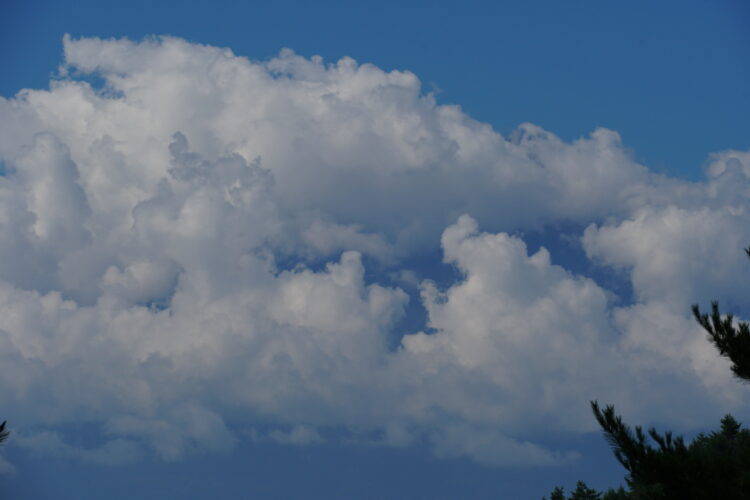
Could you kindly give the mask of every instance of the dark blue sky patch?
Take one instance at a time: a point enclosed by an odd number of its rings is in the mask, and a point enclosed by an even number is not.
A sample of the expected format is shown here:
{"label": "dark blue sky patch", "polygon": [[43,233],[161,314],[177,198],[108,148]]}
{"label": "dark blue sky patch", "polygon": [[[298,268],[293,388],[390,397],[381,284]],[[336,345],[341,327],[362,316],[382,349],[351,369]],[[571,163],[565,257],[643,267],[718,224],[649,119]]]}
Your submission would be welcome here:
{"label": "dark blue sky patch", "polygon": [[581,237],[587,225],[564,222],[546,225],[539,231],[526,231],[515,234],[526,243],[529,255],[536,253],[540,247],[546,248],[550,253],[551,264],[563,267],[572,274],[591,278],[601,287],[614,294],[615,301],[613,305],[620,306],[625,306],[633,304],[635,299],[634,293],[628,270],[604,266],[588,258],[582,245]]}
{"label": "dark blue sky patch", "polygon": [[[452,499],[517,498],[521,500],[538,500],[556,485],[573,486],[576,478],[586,479],[593,487],[618,486],[624,474],[601,436],[593,434],[575,440],[575,444],[586,453],[580,462],[568,466],[521,469],[496,469],[479,466],[466,459],[435,459],[424,449],[418,447],[403,449],[372,446],[362,447],[334,444],[300,447],[245,441],[231,454],[194,456],[173,464],[151,459],[134,464],[115,467],[85,464],[63,459],[33,458],[16,449],[7,455],[16,465],[19,474],[3,480],[9,498],[44,500],[71,498],[79,500],[122,499],[206,498],[215,497],[226,499],[257,498],[368,499]],[[538,480],[543,473],[545,481]]]}

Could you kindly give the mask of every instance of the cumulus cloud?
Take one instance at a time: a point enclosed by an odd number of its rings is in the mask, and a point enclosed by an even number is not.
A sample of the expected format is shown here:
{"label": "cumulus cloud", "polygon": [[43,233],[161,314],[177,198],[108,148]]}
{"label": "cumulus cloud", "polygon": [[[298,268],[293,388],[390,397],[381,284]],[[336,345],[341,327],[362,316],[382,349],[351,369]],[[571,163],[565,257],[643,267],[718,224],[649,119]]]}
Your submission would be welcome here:
{"label": "cumulus cloud", "polygon": [[[570,143],[532,124],[523,124],[508,137],[422,92],[418,77],[406,71],[387,71],[346,58],[332,64],[285,50],[269,61],[255,62],[223,49],[163,36],[140,41],[66,38],[62,71],[47,90],[28,89],[0,102],[0,158],[7,171],[0,179],[0,397],[8,419],[27,427],[17,444],[31,450],[113,464],[135,459],[148,448],[165,460],[176,460],[188,453],[231,451],[248,427],[271,426],[262,439],[293,445],[317,444],[339,434],[342,441],[400,446],[426,441],[439,457],[467,456],[490,466],[547,465],[575,460],[575,450],[548,450],[540,436],[594,431],[587,403],[592,397],[619,404],[631,417],[669,419],[687,427],[715,421],[714,409],[748,411],[738,386],[689,315],[689,304],[717,298],[735,305],[749,298],[742,285],[749,269],[741,248],[747,243],[750,152],[725,151],[712,156],[703,184],[658,176],[633,160],[617,133],[603,128]],[[568,223],[590,262],[632,285],[634,301],[626,304],[594,279],[556,265],[555,248],[530,250],[518,233]],[[67,444],[63,425],[79,420],[98,428],[102,445],[84,449]],[[438,263],[414,264],[439,249],[459,277],[448,283],[429,280]],[[395,333],[409,309],[423,308],[427,321],[412,331]],[[100,76],[104,85],[95,88],[82,76]]]}
{"label": "cumulus cloud", "polygon": [[749,275],[746,256],[741,250],[750,240],[744,208],[734,212],[731,206],[712,209],[708,207],[682,207],[671,205],[659,208],[647,207],[637,210],[630,218],[611,224],[589,226],[584,233],[583,241],[587,254],[605,264],[628,271],[637,298],[641,301],[657,300],[667,302],[677,307],[684,307],[685,303],[705,302],[713,298],[727,298],[740,296]]}
{"label": "cumulus cloud", "polygon": [[287,432],[280,430],[274,430],[269,433],[269,438],[278,443],[299,446],[305,446],[319,444],[323,443],[325,440],[316,429],[302,425],[297,425]]}
{"label": "cumulus cloud", "polygon": [[11,476],[16,474],[17,470],[15,466],[11,462],[4,458],[5,457],[0,456],[0,475]]}
{"label": "cumulus cloud", "polygon": [[432,437],[432,441],[436,455],[445,458],[451,458],[467,456],[486,466],[504,467],[543,466],[557,465],[574,461],[581,457],[575,452],[553,453],[534,443],[514,440],[494,430],[478,431],[472,428],[462,428],[461,426],[449,425]]}
{"label": "cumulus cloud", "polygon": [[43,431],[28,435],[19,435],[14,438],[17,445],[32,452],[46,456],[51,456],[69,459],[75,459],[94,464],[114,466],[127,464],[140,459],[141,453],[137,444],[131,441],[120,439],[111,440],[98,447],[92,448],[76,447],[64,442],[55,431]]}

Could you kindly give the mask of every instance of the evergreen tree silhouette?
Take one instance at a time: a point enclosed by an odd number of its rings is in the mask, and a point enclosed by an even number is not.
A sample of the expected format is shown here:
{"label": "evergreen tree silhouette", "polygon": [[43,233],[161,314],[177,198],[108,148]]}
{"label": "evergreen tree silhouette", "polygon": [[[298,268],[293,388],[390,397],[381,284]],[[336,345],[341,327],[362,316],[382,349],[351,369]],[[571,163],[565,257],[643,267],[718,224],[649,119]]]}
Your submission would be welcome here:
{"label": "evergreen tree silhouette", "polygon": [[[674,437],[671,432],[659,433],[654,427],[645,432],[639,425],[632,429],[615,413],[614,406],[609,405],[602,409],[596,401],[591,401],[591,408],[616,458],[627,471],[626,481],[628,488],[599,493],[579,481],[575,491],[566,499],[562,488],[554,488],[549,500],[750,500],[750,430],[744,429],[730,414],[723,417],[719,430],[708,434],[700,434],[688,445],[681,436]],[[731,370],[736,377],[750,383],[750,324],[740,321],[735,327],[733,315],[720,316],[718,302],[711,303],[711,314],[702,313],[697,303],[691,307],[696,320],[708,334],[708,338],[721,354],[732,362]],[[750,246],[745,251],[750,258]]]}
{"label": "evergreen tree silhouette", "polygon": [[[731,313],[722,319],[719,311],[718,302],[713,301],[711,305],[711,315],[702,313],[697,303],[691,307],[696,319],[707,332],[709,340],[713,343],[722,356],[727,357],[732,363],[731,370],[736,377],[746,382],[750,382],[750,326],[745,322],[739,322],[737,328],[733,326],[734,318]],[[750,258],[750,246],[744,250]]]}

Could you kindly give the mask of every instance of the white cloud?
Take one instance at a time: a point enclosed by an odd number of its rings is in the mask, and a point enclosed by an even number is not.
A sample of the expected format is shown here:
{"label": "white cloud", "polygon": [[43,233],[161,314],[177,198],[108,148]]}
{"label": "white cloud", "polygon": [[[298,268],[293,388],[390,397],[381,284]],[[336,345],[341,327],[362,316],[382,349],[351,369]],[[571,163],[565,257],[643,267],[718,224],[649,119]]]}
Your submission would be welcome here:
{"label": "white cloud", "polygon": [[28,435],[20,434],[14,437],[14,442],[17,446],[42,455],[76,459],[90,463],[113,466],[131,463],[141,458],[141,451],[136,443],[122,439],[115,439],[108,441],[99,447],[91,448],[76,447],[64,442],[56,432],[50,431],[45,431]]}
{"label": "white cloud", "polygon": [[11,476],[16,474],[17,470],[15,466],[9,461],[5,457],[0,456],[0,475],[7,476]]}
{"label": "white cloud", "polygon": [[324,438],[319,434],[317,430],[308,426],[298,425],[286,432],[279,430],[274,430],[269,433],[269,438],[277,443],[298,446],[306,446],[320,444],[325,442]]}
{"label": "white cloud", "polygon": [[735,297],[741,295],[750,272],[746,256],[742,249],[750,243],[749,216],[743,210],[733,213],[731,207],[710,208],[706,207],[684,208],[671,205],[661,208],[646,207],[637,211],[628,219],[599,227],[595,225],[589,226],[583,236],[584,246],[589,256],[600,260],[605,264],[629,270],[636,297],[642,301],[657,300],[667,302],[678,308],[684,308],[695,302],[706,302],[712,299]]}
{"label": "white cloud", "polygon": [[116,416],[107,423],[106,430],[108,434],[147,438],[157,453],[165,460],[173,460],[181,458],[187,450],[220,452],[232,450],[236,443],[236,439],[226,427],[222,418],[215,413],[196,404],[185,404],[173,409],[165,418],[147,418],[128,415]]}
{"label": "white cloud", "polygon": [[462,428],[461,426],[449,425],[431,437],[435,452],[438,457],[451,458],[467,456],[486,466],[502,467],[545,466],[557,465],[576,461],[580,456],[576,452],[554,453],[528,441],[519,441],[511,439],[495,430],[479,432],[471,428]]}
{"label": "white cloud", "polygon": [[[619,404],[631,417],[671,419],[689,427],[715,420],[713,409],[747,411],[738,386],[689,315],[689,304],[713,299],[744,303],[746,227],[750,153],[727,151],[713,156],[705,184],[658,177],[633,161],[616,132],[601,128],[569,144],[532,124],[524,124],[507,139],[453,106],[438,105],[411,72],[390,72],[346,58],[329,65],[285,51],[268,62],[253,62],[225,50],[168,37],[137,41],[64,38],[64,73],[46,90],[26,90],[9,100],[0,98],[0,159],[9,170],[0,180],[0,406],[14,412],[4,417],[30,429],[22,446],[92,461],[135,460],[135,448],[145,444],[166,461],[189,453],[230,451],[239,439],[237,429],[272,423],[268,439],[287,444],[321,443],[323,429],[344,429],[355,442],[405,446],[424,439],[440,457],[468,456],[488,465],[555,464],[576,458],[574,452],[547,450],[538,433],[584,433],[595,428],[587,403],[594,397]],[[554,249],[532,252],[512,233],[562,221],[588,228],[580,235],[586,255],[601,265],[621,269],[634,287],[636,304],[616,304],[603,286],[554,264]],[[430,270],[409,268],[414,260],[435,250],[441,240],[445,263],[457,268],[463,277],[440,287],[428,280],[418,284],[428,319],[427,332],[409,332],[395,351],[388,344],[411,299],[393,281],[411,290]],[[80,449],[63,442],[58,426],[81,420],[98,425],[104,442],[100,448]],[[96,90],[76,76],[96,71],[107,83]]]}

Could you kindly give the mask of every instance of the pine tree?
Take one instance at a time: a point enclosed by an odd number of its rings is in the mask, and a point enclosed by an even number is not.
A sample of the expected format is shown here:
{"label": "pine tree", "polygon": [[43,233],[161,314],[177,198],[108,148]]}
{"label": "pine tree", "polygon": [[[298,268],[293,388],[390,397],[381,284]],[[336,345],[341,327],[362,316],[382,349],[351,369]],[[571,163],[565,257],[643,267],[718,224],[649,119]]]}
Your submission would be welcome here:
{"label": "pine tree", "polygon": [[[722,356],[729,358],[732,362],[732,373],[743,381],[750,381],[750,325],[740,321],[736,329],[733,324],[733,315],[729,314],[722,320],[717,302],[712,302],[711,314],[702,314],[697,303],[691,307],[696,319],[707,332],[709,340],[714,344]],[[744,250],[750,258],[750,246]]]}
{"label": "pine tree", "polygon": [[[556,487],[551,493],[550,496],[550,500],[566,500],[565,498],[564,489],[560,487]],[[548,500],[544,496],[542,500]]]}
{"label": "pine tree", "polygon": [[[617,490],[611,489],[604,493],[599,492],[593,488],[589,488],[583,481],[578,481],[575,489],[566,499],[564,489],[560,487],[555,488],[550,495],[550,500],[630,500],[628,493],[621,487]],[[542,500],[546,500],[545,496]]]}
{"label": "pine tree", "polygon": [[[670,431],[661,434],[651,427],[645,434],[639,425],[632,429],[616,414],[612,405],[601,409],[596,401],[591,401],[592,410],[616,458],[628,472],[626,479],[629,490],[610,490],[602,496],[581,482],[568,500],[589,499],[600,500],[705,500],[709,499],[738,500],[750,500],[750,430],[744,429],[730,414],[723,417],[719,431],[699,435],[688,445],[681,436],[674,437]],[[707,331],[709,341],[713,343],[721,355],[732,361],[731,369],[734,375],[743,381],[750,382],[750,324],[740,321],[735,328],[732,314],[722,317],[717,302],[712,302],[711,315],[702,313],[697,304],[691,307],[696,321]],[[565,500],[564,491],[556,487],[550,500]],[[744,250],[750,258],[750,247]]]}
{"label": "pine tree", "polygon": [[600,493],[594,489],[590,488],[582,481],[578,481],[575,489],[570,497],[570,500],[601,500],[601,493]]}
{"label": "pine tree", "polygon": [[0,443],[4,441],[9,436],[9,432],[5,430],[7,422],[5,420],[0,426]]}
{"label": "pine tree", "polygon": [[750,499],[750,431],[745,429],[729,414],[722,419],[720,430],[707,435],[703,433],[687,446],[681,437],[673,438],[671,433],[660,434],[653,428],[649,429],[648,435],[657,447],[651,445],[642,429],[638,427],[633,431],[616,415],[613,406],[608,406],[602,411],[596,402],[592,402],[592,408],[608,442],[612,446],[615,456],[629,473],[626,478],[632,499],[696,500],[719,498],[727,500]]}

